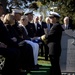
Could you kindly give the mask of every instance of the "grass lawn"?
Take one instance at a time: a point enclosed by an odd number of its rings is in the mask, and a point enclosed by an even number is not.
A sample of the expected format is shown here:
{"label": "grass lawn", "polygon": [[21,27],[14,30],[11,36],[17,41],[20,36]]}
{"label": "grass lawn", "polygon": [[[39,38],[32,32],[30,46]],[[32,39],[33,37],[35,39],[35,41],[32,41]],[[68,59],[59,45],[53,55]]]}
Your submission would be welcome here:
{"label": "grass lawn", "polygon": [[46,61],[45,62],[44,57],[40,57],[39,55],[38,60],[38,64],[41,65],[43,65],[38,69],[40,70],[32,71],[31,70],[31,74],[30,73],[26,75],[28,75],[49,75],[49,71],[51,64],[50,66],[50,61]]}

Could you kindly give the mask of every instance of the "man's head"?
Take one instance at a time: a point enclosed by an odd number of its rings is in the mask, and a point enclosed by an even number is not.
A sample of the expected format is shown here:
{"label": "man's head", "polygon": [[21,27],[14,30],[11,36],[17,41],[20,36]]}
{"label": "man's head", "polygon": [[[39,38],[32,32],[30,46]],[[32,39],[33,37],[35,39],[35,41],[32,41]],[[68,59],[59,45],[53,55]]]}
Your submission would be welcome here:
{"label": "man's head", "polygon": [[35,16],[34,19],[34,23],[38,23],[38,16]]}
{"label": "man's head", "polygon": [[43,16],[41,15],[39,15],[39,21],[42,21],[43,20]]}
{"label": "man's head", "polygon": [[23,10],[19,9],[12,9],[12,15],[14,15],[15,19],[15,20],[19,21],[23,12]]}
{"label": "man's head", "polygon": [[46,17],[45,22],[48,24],[50,24],[50,18],[48,17]]}
{"label": "man's head", "polygon": [[56,12],[50,12],[49,18],[50,17],[60,18],[60,15]]}
{"label": "man's head", "polygon": [[25,15],[29,18],[28,19],[30,23],[33,19],[33,10],[29,9],[23,14]]}
{"label": "man's head", "polygon": [[3,6],[0,1],[0,17],[3,13]]}
{"label": "man's head", "polygon": [[59,21],[60,15],[59,14],[55,12],[51,12],[49,16],[50,20],[51,23],[55,23]]}
{"label": "man's head", "polygon": [[24,15],[22,16],[21,16],[20,20],[20,24],[24,25],[24,26],[28,25],[28,18]]}
{"label": "man's head", "polygon": [[64,21],[64,24],[69,24],[69,17],[65,17],[63,21]]}

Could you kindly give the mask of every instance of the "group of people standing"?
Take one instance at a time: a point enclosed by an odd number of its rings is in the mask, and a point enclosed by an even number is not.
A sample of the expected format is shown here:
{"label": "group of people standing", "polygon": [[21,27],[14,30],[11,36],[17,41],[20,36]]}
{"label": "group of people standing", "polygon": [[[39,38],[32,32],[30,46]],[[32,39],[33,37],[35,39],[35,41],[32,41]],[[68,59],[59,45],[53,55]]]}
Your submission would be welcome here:
{"label": "group of people standing", "polygon": [[[59,62],[61,54],[61,43],[62,31],[64,31],[64,26],[59,23],[60,16],[59,14],[54,12],[53,13],[49,13],[51,14],[46,18],[46,22],[43,22],[42,19],[42,15],[41,15],[38,17],[34,17],[34,20],[33,17],[33,11],[28,11],[23,14],[22,15],[22,10],[18,9],[13,9],[12,13],[4,14],[6,15],[2,16],[3,14],[3,6],[4,5],[0,4],[0,55],[2,55],[6,58],[4,67],[3,67],[2,71],[2,75],[20,75],[20,70],[23,69],[27,70],[28,71],[32,70],[32,68],[36,68],[40,67],[38,65],[38,55],[40,46],[40,42],[41,42],[45,49],[45,59],[48,60],[48,56],[49,54],[51,64],[50,73],[50,75],[61,75],[61,72]],[[69,18],[67,17],[64,20]],[[46,42],[43,41],[46,40]]]}

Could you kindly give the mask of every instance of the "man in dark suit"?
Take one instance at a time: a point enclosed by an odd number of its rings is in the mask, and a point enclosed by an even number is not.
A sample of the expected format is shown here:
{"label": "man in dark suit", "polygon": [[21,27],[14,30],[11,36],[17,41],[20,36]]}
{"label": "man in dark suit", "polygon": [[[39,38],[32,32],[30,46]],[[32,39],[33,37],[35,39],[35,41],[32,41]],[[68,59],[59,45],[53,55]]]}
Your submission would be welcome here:
{"label": "man in dark suit", "polygon": [[33,23],[28,22],[28,26],[27,24],[26,28],[28,32],[28,36],[32,38],[34,38],[35,34],[35,27]]}
{"label": "man in dark suit", "polygon": [[64,30],[69,29],[73,29],[73,26],[72,21],[69,17],[65,17],[63,21],[64,23],[62,26]]}
{"label": "man in dark suit", "polygon": [[41,36],[44,35],[47,28],[47,26],[46,22],[43,21],[43,16],[41,15],[39,15],[39,17],[38,21],[41,26]]}
{"label": "man in dark suit", "polygon": [[28,36],[32,38],[35,36],[35,30],[36,32],[35,28],[34,23],[30,22],[33,20],[33,10],[27,9],[29,10],[25,12],[25,14],[28,18],[28,26],[27,24],[26,28],[28,32]]}
{"label": "man in dark suit", "polygon": [[50,14],[50,21],[53,25],[50,30],[48,34],[45,35],[41,38],[46,38],[49,49],[50,61],[51,62],[50,75],[61,75],[61,69],[60,71],[59,61],[61,53],[61,39],[63,28],[62,28],[60,23],[59,22],[60,15],[58,13],[54,12]]}
{"label": "man in dark suit", "polygon": [[[39,18],[37,17],[34,18],[34,25],[35,25],[35,29],[36,29],[35,35],[36,37],[41,37],[42,35],[44,35],[47,30],[47,26],[46,23],[42,21],[42,16],[40,16]],[[40,38],[39,43],[41,42],[40,48],[41,48],[41,56],[43,56],[44,55],[43,46],[45,50],[45,60],[48,60],[48,53],[49,53],[47,45]],[[38,20],[40,20],[40,22]],[[40,19],[39,18],[40,18]]]}
{"label": "man in dark suit", "polygon": [[38,37],[42,36],[42,27],[39,23],[38,20],[38,16],[36,17],[35,15],[34,19],[34,23],[36,32],[35,31],[35,36]]}

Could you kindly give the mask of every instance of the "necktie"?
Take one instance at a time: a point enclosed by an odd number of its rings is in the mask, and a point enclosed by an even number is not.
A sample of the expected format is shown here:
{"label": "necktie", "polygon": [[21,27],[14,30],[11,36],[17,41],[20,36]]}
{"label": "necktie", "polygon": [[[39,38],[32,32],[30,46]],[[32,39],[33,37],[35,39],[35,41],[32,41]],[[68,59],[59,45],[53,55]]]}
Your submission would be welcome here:
{"label": "necktie", "polygon": [[68,26],[66,24],[66,29],[68,29]]}
{"label": "necktie", "polygon": [[50,28],[50,24],[47,24],[48,30],[49,32]]}

